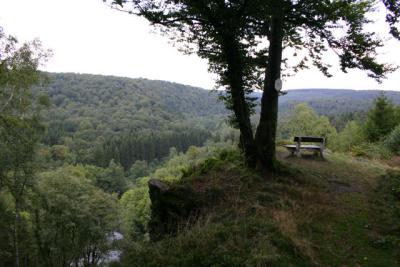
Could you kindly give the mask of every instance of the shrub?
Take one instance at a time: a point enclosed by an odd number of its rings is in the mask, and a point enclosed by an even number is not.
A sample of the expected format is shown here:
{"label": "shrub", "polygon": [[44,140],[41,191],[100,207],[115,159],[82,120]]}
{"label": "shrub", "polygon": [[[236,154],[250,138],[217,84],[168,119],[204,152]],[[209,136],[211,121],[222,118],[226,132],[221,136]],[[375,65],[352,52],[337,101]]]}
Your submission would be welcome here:
{"label": "shrub", "polygon": [[338,151],[344,152],[351,151],[351,150],[353,146],[361,144],[365,139],[364,135],[363,134],[362,129],[357,122],[353,121],[351,121],[346,124],[345,128],[341,131],[331,143],[333,148]]}
{"label": "shrub", "polygon": [[334,139],[337,134],[336,129],[330,124],[329,119],[325,116],[320,116],[309,106],[305,103],[303,103],[295,106],[286,119],[280,124],[278,136],[279,135],[281,139],[290,139],[295,136],[319,136],[328,137],[328,140]]}
{"label": "shrub", "polygon": [[389,150],[394,153],[398,153],[400,150],[400,125],[398,125],[383,141],[384,146]]}
{"label": "shrub", "polygon": [[353,146],[350,152],[354,155],[353,156],[370,158],[371,159],[389,159],[392,155],[392,153],[381,143],[361,143],[361,144]]}

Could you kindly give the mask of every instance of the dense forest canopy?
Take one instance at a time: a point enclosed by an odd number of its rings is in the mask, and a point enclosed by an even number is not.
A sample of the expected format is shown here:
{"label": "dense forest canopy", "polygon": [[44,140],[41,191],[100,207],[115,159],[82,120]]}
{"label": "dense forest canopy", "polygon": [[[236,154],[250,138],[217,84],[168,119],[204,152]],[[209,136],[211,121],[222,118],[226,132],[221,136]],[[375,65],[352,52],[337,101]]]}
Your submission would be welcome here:
{"label": "dense forest canopy", "polygon": [[77,162],[90,163],[107,167],[111,159],[115,159],[127,169],[137,160],[145,160],[149,162],[167,156],[171,147],[175,147],[180,151],[184,151],[191,145],[202,145],[219,124],[223,122],[226,112],[218,102],[215,93],[201,89],[168,82],[89,75],[67,74],[54,74],[48,73],[48,83],[43,87],[35,87],[34,92],[46,92],[54,105],[43,115],[47,124],[47,132],[43,139],[43,143],[51,146],[58,145],[65,145],[74,155],[72,161]]}

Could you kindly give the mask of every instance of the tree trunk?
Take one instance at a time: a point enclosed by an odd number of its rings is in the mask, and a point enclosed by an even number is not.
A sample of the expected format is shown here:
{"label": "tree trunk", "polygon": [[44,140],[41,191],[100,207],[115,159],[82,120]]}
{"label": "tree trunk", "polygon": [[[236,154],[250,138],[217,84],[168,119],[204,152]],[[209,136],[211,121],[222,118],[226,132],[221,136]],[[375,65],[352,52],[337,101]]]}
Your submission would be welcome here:
{"label": "tree trunk", "polygon": [[19,202],[17,199],[15,202],[15,208],[14,213],[15,211],[14,224],[13,238],[14,243],[15,257],[15,266],[18,267],[20,266],[20,259],[19,240],[19,232],[20,216],[19,211],[20,213],[19,206]]}
{"label": "tree trunk", "polygon": [[272,170],[276,170],[275,141],[277,125],[278,103],[278,93],[275,89],[275,81],[280,78],[281,74],[282,51],[283,47],[282,43],[284,30],[283,29],[283,16],[278,12],[272,17],[271,26],[271,32],[268,59],[264,84],[264,89],[261,101],[261,111],[259,124],[256,133],[256,142],[258,150],[258,163],[262,169]]}
{"label": "tree trunk", "polygon": [[246,164],[248,167],[253,168],[256,166],[257,155],[257,151],[250,119],[250,109],[246,101],[245,97],[243,75],[243,62],[238,41],[229,35],[225,40],[224,44],[226,53],[227,66],[226,77],[228,81],[232,99],[232,107],[237,125],[240,131],[240,144],[245,156]]}

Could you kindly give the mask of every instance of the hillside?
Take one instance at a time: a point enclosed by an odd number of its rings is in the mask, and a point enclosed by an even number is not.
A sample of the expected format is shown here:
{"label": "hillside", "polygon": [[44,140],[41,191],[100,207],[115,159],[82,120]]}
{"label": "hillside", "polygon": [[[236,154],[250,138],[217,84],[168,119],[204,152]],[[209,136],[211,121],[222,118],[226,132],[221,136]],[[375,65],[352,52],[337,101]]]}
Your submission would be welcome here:
{"label": "hillside", "polygon": [[[286,95],[280,97],[279,102],[281,115],[286,112],[297,103],[307,102],[317,113],[325,115],[335,115],[354,112],[365,111],[369,109],[374,99],[383,91],[375,90],[359,90],[337,89],[298,89],[294,90],[288,90]],[[385,95],[396,104],[400,104],[400,92],[394,91],[384,91]]]}
{"label": "hillside", "polygon": [[82,74],[47,73],[48,81],[43,87],[35,88],[35,93],[44,92],[50,96],[52,107],[42,113],[48,129],[42,143],[50,146],[59,145],[66,146],[72,152],[74,161],[105,166],[113,159],[120,163],[127,169],[137,160],[145,160],[149,162],[167,156],[171,147],[175,147],[180,151],[185,151],[191,145],[202,145],[224,120],[227,113],[222,104],[218,102],[215,93],[198,88],[167,82]]}
{"label": "hillside", "polygon": [[[280,151],[279,156],[285,166],[281,174],[272,176],[246,170],[242,165],[240,157],[233,151],[226,151],[194,167],[178,182],[170,183],[152,197],[152,218],[150,222],[154,236],[162,234],[160,221],[169,222],[169,229],[174,235],[161,235],[156,242],[132,243],[123,257],[121,266],[301,266],[400,266],[399,243],[399,206],[400,174],[383,163],[365,160],[360,160],[340,154],[329,154],[326,162],[312,157],[294,158],[286,158],[287,151]],[[163,209],[157,210],[158,205],[162,205]],[[180,206],[179,212],[173,209]]]}
{"label": "hillside", "polygon": [[[221,102],[217,100],[217,93],[198,88],[170,82],[83,74],[47,73],[48,81],[44,86],[35,88],[34,92],[44,92],[50,96],[52,107],[43,113],[47,130],[42,142],[49,146],[62,146],[70,152],[70,162],[88,163],[106,167],[113,158],[127,170],[136,160],[157,161],[168,155],[170,147],[175,147],[179,151],[186,151],[190,145],[201,145],[213,135],[220,131],[229,114]],[[280,114],[284,115],[297,103],[306,102],[319,114],[329,115],[332,119],[341,123],[333,123],[337,127],[344,126],[349,114],[353,116],[355,112],[365,112],[370,106],[379,91],[368,91],[313,89],[290,90],[287,95],[280,97]],[[400,103],[400,92],[385,92],[396,103]],[[337,119],[342,114],[347,117]]]}

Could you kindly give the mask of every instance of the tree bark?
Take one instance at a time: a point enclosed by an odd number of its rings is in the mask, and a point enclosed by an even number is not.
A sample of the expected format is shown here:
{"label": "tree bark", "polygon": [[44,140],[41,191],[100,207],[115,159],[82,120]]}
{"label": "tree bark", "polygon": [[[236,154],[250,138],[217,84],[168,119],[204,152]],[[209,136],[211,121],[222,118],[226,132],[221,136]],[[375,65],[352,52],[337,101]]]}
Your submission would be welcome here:
{"label": "tree bark", "polygon": [[277,166],[276,156],[275,141],[277,125],[278,103],[278,93],[275,88],[275,81],[281,77],[281,68],[283,44],[282,45],[284,32],[283,25],[283,16],[281,12],[277,12],[272,18],[271,25],[271,35],[269,39],[270,42],[268,58],[268,64],[266,69],[263,93],[261,101],[261,111],[259,125],[258,125],[255,138],[258,150],[258,163],[261,168],[268,170],[275,170]]}
{"label": "tree bark", "polygon": [[240,131],[240,144],[245,156],[246,165],[251,168],[256,167],[257,157],[257,150],[250,119],[250,110],[245,97],[243,75],[243,62],[238,41],[229,36],[225,38],[224,43],[226,54],[227,67],[226,76],[229,84],[232,100],[232,106],[236,121]]}

